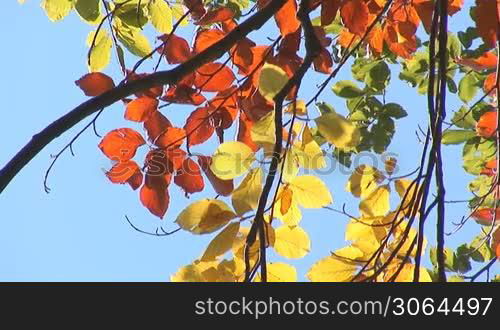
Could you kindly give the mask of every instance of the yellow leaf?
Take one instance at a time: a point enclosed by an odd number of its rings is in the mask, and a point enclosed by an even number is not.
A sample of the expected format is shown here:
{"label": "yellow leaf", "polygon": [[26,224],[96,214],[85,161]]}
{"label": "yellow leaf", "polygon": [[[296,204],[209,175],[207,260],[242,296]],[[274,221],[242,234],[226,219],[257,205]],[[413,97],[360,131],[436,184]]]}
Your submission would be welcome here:
{"label": "yellow leaf", "polygon": [[355,276],[357,269],[357,263],[350,260],[351,259],[356,259],[362,256],[363,254],[360,250],[354,247],[346,247],[334,252],[334,254],[323,259],[314,264],[306,275],[309,280],[315,282],[348,282]]}
{"label": "yellow leaf", "polygon": [[380,246],[382,241],[386,235],[386,231],[385,227],[367,224],[354,220],[353,220],[346,226],[345,238],[347,241],[351,241],[354,246],[358,248],[362,251],[364,256],[371,256]]}
{"label": "yellow leaf", "polygon": [[294,200],[301,206],[305,208],[321,208],[328,205],[332,203],[333,201],[331,194],[324,182],[318,178],[314,176],[310,175],[306,175],[302,176],[297,176],[290,184],[290,186],[293,191],[294,196]]}
{"label": "yellow leaf", "polygon": [[240,224],[239,222],[233,222],[227,226],[210,242],[201,259],[203,261],[208,261],[213,260],[229,251],[231,248],[238,232],[239,232]]}
{"label": "yellow leaf", "polygon": [[[406,257],[411,248],[413,240],[415,240],[418,235],[418,231],[414,228],[410,228],[408,234],[404,234],[407,229],[408,223],[407,221],[402,221],[396,228],[393,235],[393,239],[389,243],[388,249],[392,251],[396,249],[399,244],[404,241],[401,246],[397,253],[398,256]],[[416,256],[417,248],[417,244],[416,242],[409,256],[414,257]],[[424,236],[422,248],[422,252],[424,252],[427,245],[427,241]]]}
{"label": "yellow leaf", "polygon": [[204,199],[192,203],[179,214],[175,222],[182,228],[195,234],[203,234],[213,232],[225,225],[232,219],[236,217],[236,215],[223,201],[212,199]]}
{"label": "yellow leaf", "polygon": [[276,140],[275,129],[275,118],[274,111],[271,111],[256,122],[254,124],[251,129],[251,135],[252,139],[255,143],[262,144],[269,144],[274,145]]}
{"label": "yellow leaf", "polygon": [[390,209],[390,204],[389,200],[390,194],[390,189],[388,185],[384,185],[379,187],[369,194],[365,199],[360,202],[359,207],[361,212],[363,216],[370,217],[385,216]]}
{"label": "yellow leaf", "polygon": [[255,159],[253,150],[242,142],[235,141],[231,141],[220,144],[212,158],[211,169],[214,174],[221,179],[228,180],[242,175],[250,169],[251,165]]}
{"label": "yellow leaf", "polygon": [[377,188],[377,183],[383,176],[377,169],[371,166],[367,165],[361,165],[356,168],[350,177],[347,183],[346,187],[346,191],[350,192],[356,197],[366,197]]}
{"label": "yellow leaf", "polygon": [[188,266],[181,267],[175,274],[170,277],[171,282],[202,282],[204,281],[203,276],[199,268],[195,265],[186,265]]}
{"label": "yellow leaf", "polygon": [[[281,213],[282,207],[282,202],[280,197],[276,202],[273,209],[273,216],[279,219],[285,224],[289,226],[294,226],[298,225],[302,217],[301,212],[296,202],[292,199],[291,204],[286,214]],[[281,195],[282,191],[282,188],[278,194]]]}
{"label": "yellow leaf", "polygon": [[[175,20],[180,20],[184,15],[184,7],[180,4],[178,3],[176,3],[171,6],[172,14]],[[180,26],[187,26],[189,23],[189,18],[188,20],[189,14],[186,18],[185,16],[184,18],[180,24]]]}
{"label": "yellow leaf", "polygon": [[86,22],[93,25],[97,24],[101,21],[103,17],[100,9],[101,0],[76,0],[75,8],[79,16]]}
{"label": "yellow leaf", "polygon": [[[279,168],[282,172],[283,176],[282,177],[284,182],[291,182],[297,175],[299,171],[299,165],[298,163],[299,159],[296,148],[292,146],[286,153],[286,157],[282,157],[279,164]],[[283,163],[284,160],[284,165]]]}
{"label": "yellow leaf", "polygon": [[[418,195],[419,193],[420,187],[417,183],[413,183],[413,181],[408,179],[399,179],[395,181],[395,187],[397,192],[401,199],[401,203],[402,203],[401,208],[405,214],[410,214],[413,210],[413,206],[418,199]],[[419,203],[417,207],[420,205]],[[403,202],[404,198],[404,204]]]}
{"label": "yellow leaf", "polygon": [[290,227],[285,225],[281,226],[275,230],[275,239],[274,248],[277,253],[282,256],[286,258],[295,259],[304,257],[310,250],[310,241],[308,236],[306,232],[301,228],[297,226],[295,227]]}
{"label": "yellow leaf", "polygon": [[347,148],[345,149],[356,147],[360,141],[360,131],[353,123],[342,116],[333,112],[328,112],[315,119],[318,129],[322,136],[330,143],[339,148]]}
{"label": "yellow leaf", "polygon": [[258,205],[259,200],[262,190],[262,168],[255,168],[249,172],[245,178],[236,189],[232,192],[232,204],[237,214],[240,215],[252,210],[256,210]]}
{"label": "yellow leaf", "polygon": [[73,0],[43,0],[41,4],[42,7],[45,11],[49,19],[54,22],[61,20],[67,16],[73,8],[74,4]]}
{"label": "yellow leaf", "polygon": [[153,0],[149,2],[148,9],[150,20],[153,25],[156,29],[158,31],[162,33],[167,33],[165,34],[171,33],[173,27],[172,18],[172,11],[170,7],[165,0]]}
{"label": "yellow leaf", "polygon": [[302,134],[302,142],[301,147],[302,153],[299,154],[299,163],[301,167],[308,169],[318,169],[326,167],[326,163],[324,155],[322,150],[318,144],[313,138],[312,134],[308,126],[306,126]]}
{"label": "yellow leaf", "polygon": [[[396,282],[413,282],[414,277],[415,265],[408,263],[404,265],[399,273],[393,281]],[[400,268],[400,263],[395,263],[390,266],[384,276],[384,281],[389,281],[392,277]],[[426,268],[420,267],[419,282],[433,282]]]}
{"label": "yellow leaf", "polygon": [[117,37],[122,44],[133,54],[139,57],[145,57],[151,53],[152,49],[148,39],[142,34],[140,29],[131,26],[124,23],[119,19],[115,18],[113,22]]}
{"label": "yellow leaf", "polygon": [[[278,262],[274,262],[276,263],[271,263],[267,264],[267,282],[297,282],[297,272],[295,268],[291,265],[284,263]],[[256,276],[255,282],[261,282],[260,274]]]}
{"label": "yellow leaf", "polygon": [[262,68],[259,79],[259,90],[263,97],[272,102],[275,96],[285,85],[289,79],[287,75],[283,69],[278,66],[269,63],[265,63]]}
{"label": "yellow leaf", "polygon": [[[97,37],[95,37],[96,31],[91,31],[87,38],[87,46],[92,47],[90,51],[90,59],[89,72],[98,72],[104,69],[109,63],[111,58],[112,40],[107,31],[101,28],[98,33]],[[94,47],[91,46],[94,41]]]}
{"label": "yellow leaf", "polygon": [[288,113],[293,114],[295,108],[295,114],[299,116],[304,116],[307,114],[307,110],[306,105],[304,100],[298,100],[294,103],[293,101],[289,106],[286,107],[285,112]]}

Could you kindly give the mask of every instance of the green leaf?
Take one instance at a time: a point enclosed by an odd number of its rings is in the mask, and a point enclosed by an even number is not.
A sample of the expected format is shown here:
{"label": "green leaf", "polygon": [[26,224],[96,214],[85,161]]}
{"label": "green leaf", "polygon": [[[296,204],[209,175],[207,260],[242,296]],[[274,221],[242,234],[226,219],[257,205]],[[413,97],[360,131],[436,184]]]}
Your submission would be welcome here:
{"label": "green leaf", "polygon": [[173,27],[172,18],[172,11],[169,5],[163,0],[152,0],[148,6],[148,12],[151,22],[156,29],[158,31],[166,34],[171,33]]}
{"label": "green leaf", "polygon": [[319,102],[315,104],[322,115],[327,113],[331,113],[334,112],[335,114],[335,109],[330,105],[324,102]]}
{"label": "green leaf", "polygon": [[133,54],[140,57],[144,57],[148,55],[152,52],[152,49],[148,39],[141,33],[139,29],[129,26],[123,23],[119,20],[115,19],[114,23],[117,34],[117,37],[122,44]]}
{"label": "green leaf", "polygon": [[75,7],[77,12],[82,19],[90,24],[97,24],[102,18],[100,8],[101,0],[76,0]]}
{"label": "green leaf", "polygon": [[70,12],[73,8],[74,4],[74,0],[44,0],[41,4],[42,8],[44,9],[49,19],[54,22],[64,19]]}
{"label": "green leaf", "polygon": [[470,251],[470,255],[473,260],[477,262],[483,262],[491,260],[495,257],[495,253],[491,249],[488,243],[488,237],[482,234],[480,234],[470,243],[469,247]]}
{"label": "green leaf", "polygon": [[115,1],[117,9],[115,11],[115,16],[119,18],[123,23],[130,27],[141,29],[148,23],[148,18],[146,14],[146,6],[148,3],[148,1],[143,1],[143,0],[139,3],[140,0],[118,0],[120,1]]}
{"label": "green leaf", "polygon": [[467,74],[460,80],[458,89],[458,93],[459,97],[464,103],[468,103],[476,94],[479,88],[478,83],[478,81],[475,75],[471,73],[472,74]]}
{"label": "green leaf", "polygon": [[443,133],[442,138],[442,143],[446,145],[451,145],[460,144],[476,136],[476,135],[475,131],[467,130],[448,130]]}
{"label": "green leaf", "polygon": [[[87,63],[90,72],[98,72],[104,69],[109,63],[111,58],[112,40],[107,31],[101,28],[98,33],[97,37],[95,37],[96,31],[91,31],[87,38],[87,44],[90,48],[91,46],[89,62]],[[92,44],[95,38],[95,42],[92,48]]]}
{"label": "green leaf", "polygon": [[361,96],[365,94],[365,92],[359,88],[358,88],[354,82],[346,80],[344,80],[337,82],[332,88],[333,92],[338,96],[344,98],[353,98]]}
{"label": "green leaf", "polygon": [[457,248],[455,255],[453,267],[454,270],[460,273],[466,273],[471,270],[472,267],[471,267],[469,251],[467,244],[463,244]]}
{"label": "green leaf", "polygon": [[263,97],[270,101],[273,101],[273,99],[281,90],[285,85],[289,79],[286,73],[283,69],[278,66],[269,63],[265,63],[262,68],[259,80],[259,90]]}
{"label": "green leaf", "polygon": [[367,73],[364,80],[367,85],[371,88],[376,91],[380,91],[384,90],[387,86],[389,82],[390,74],[390,70],[388,65],[383,61],[378,61]]}
{"label": "green leaf", "polygon": [[383,112],[384,114],[393,118],[399,119],[407,116],[408,115],[401,105],[394,103],[386,103],[383,108]]}
{"label": "green leaf", "polygon": [[345,167],[350,168],[352,164],[352,157],[353,153],[349,152],[346,152],[339,148],[335,148],[333,152],[333,155],[338,162]]}
{"label": "green leaf", "polygon": [[[445,261],[445,268],[449,271],[455,271],[454,266],[455,261],[455,257],[454,253],[451,249],[447,248],[444,249]],[[438,266],[437,257],[437,248],[435,247],[431,247],[430,252],[430,257],[432,264],[436,267]]]}
{"label": "green leaf", "polygon": [[476,29],[472,27],[468,27],[465,32],[459,31],[457,34],[458,38],[462,44],[466,49],[470,48],[472,45],[473,40],[477,38],[478,37]]}
{"label": "green leaf", "polygon": [[450,57],[453,59],[459,58],[461,55],[461,50],[462,50],[460,41],[458,37],[454,34],[452,33],[448,33],[448,37],[447,48],[448,48]]}
{"label": "green leaf", "polygon": [[496,154],[496,149],[495,142],[490,140],[481,139],[480,137],[476,137],[469,140],[465,143],[463,150],[463,166],[466,171],[471,174],[475,175],[479,175],[484,166],[484,163],[494,158]]}
{"label": "green leaf", "polygon": [[377,122],[373,125],[371,129],[371,133],[373,149],[376,153],[380,154],[386,151],[387,148],[391,142],[395,132],[394,120],[388,117],[382,116],[378,118]]}
{"label": "green leaf", "polygon": [[452,122],[455,126],[466,129],[475,129],[476,121],[473,116],[472,111],[466,107],[462,106],[459,111],[455,112],[452,119]]}

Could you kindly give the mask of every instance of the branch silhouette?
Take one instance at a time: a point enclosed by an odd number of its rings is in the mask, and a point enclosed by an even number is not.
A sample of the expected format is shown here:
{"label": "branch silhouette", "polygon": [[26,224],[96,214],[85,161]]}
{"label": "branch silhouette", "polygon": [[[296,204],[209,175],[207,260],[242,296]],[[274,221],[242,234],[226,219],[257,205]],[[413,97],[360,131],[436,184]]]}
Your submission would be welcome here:
{"label": "branch silhouette", "polygon": [[204,64],[219,58],[240,40],[251,32],[260,28],[285,4],[286,0],[272,0],[268,5],[236,27],[222,39],[184,63],[170,70],[156,72],[142,78],[119,85],[113,89],[99,96],[92,98],[76,107],[65,115],[56,120],[34,136],[0,171],[0,193],[2,193],[16,175],[44,148],[56,138],[70,129],[84,119],[98,111],[111,105],[116,102],[137,92],[161,85],[172,85]]}

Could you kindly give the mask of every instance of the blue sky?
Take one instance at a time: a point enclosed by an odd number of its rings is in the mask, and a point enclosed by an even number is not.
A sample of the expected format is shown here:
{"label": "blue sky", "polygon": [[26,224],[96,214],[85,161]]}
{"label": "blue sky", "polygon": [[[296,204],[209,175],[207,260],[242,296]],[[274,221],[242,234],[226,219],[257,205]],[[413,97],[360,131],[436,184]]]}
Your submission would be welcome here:
{"label": "blue sky", "polygon": [[[45,193],[43,186],[44,174],[51,161],[50,155],[58,152],[82,127],[82,123],[48,146],[16,177],[0,197],[0,280],[9,281],[165,281],[179,268],[200,256],[212,236],[195,236],[187,232],[180,232],[172,236],[160,238],[148,236],[134,231],[125,221],[125,214],[140,228],[151,231],[162,225],[166,230],[176,229],[174,221],[177,214],[193,200],[215,196],[211,190],[192,196],[189,201],[178,188],[172,185],[170,207],[163,222],[157,219],[141,206],[137,194],[127,186],[112,185],[102,172],[111,165],[96,146],[100,140],[89,130],[74,145],[76,157],[65,153],[56,164],[49,178],[50,194]],[[3,44],[0,61],[3,65],[3,77],[0,81],[3,126],[0,132],[0,166],[7,162],[35,133],[86,99],[73,82],[86,73],[86,37],[92,27],[82,23],[74,13],[58,24],[50,23],[39,5],[39,1],[29,1],[23,6],[12,0],[5,3],[0,14],[3,27]],[[420,148],[415,135],[418,125],[425,127],[427,119],[425,97],[417,96],[416,91],[402,83],[393,71],[391,88],[386,97],[388,102],[400,102],[410,115],[397,122],[397,133],[388,151],[398,155],[401,175],[416,169],[420,155]],[[289,262],[297,267],[301,279],[314,262],[346,244],[343,238],[347,218],[327,210],[308,210],[303,212],[302,226],[310,235],[312,242],[312,252],[301,260]],[[443,147],[448,199],[465,199],[469,197],[467,185],[471,178],[461,168],[461,147]],[[348,174],[337,171],[322,178],[332,190],[335,207],[340,208],[345,202],[349,211],[356,213],[357,201],[344,191]],[[103,134],[114,128],[125,127],[140,129],[138,125],[123,120],[123,105],[117,104],[105,110],[97,124],[98,131]],[[470,221],[459,233],[447,238],[447,245],[453,247],[469,240],[479,232],[479,226]],[[164,113],[178,125],[182,126],[189,108],[173,106],[165,109]],[[447,208],[447,222],[456,221],[467,211],[464,204],[450,204]],[[346,113],[344,102],[327,89],[321,99],[334,105],[338,112]],[[312,74],[303,85],[302,95],[311,95],[321,76]],[[276,34],[272,23],[250,36],[255,40],[263,40]],[[468,24],[468,14],[461,14],[460,18],[452,20],[451,30],[458,31]],[[434,245],[434,217],[429,220],[428,240]],[[120,77],[115,59],[106,73],[114,77]],[[452,95],[448,106],[448,110],[456,110],[460,107],[457,97]],[[217,145],[213,142],[198,151],[210,154]],[[347,66],[338,79],[349,79],[350,71]],[[271,253],[272,261],[288,261]],[[150,71],[154,64],[148,61],[143,68]],[[186,27],[183,32],[188,36],[193,27]],[[129,57],[129,67],[135,61]]]}

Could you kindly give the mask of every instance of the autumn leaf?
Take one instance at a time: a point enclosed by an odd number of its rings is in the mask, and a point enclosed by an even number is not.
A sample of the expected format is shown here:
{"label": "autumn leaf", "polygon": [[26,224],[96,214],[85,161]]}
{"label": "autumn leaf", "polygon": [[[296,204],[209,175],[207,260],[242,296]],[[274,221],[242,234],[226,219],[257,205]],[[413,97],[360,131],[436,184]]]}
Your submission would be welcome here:
{"label": "autumn leaf", "polygon": [[102,73],[98,72],[94,72],[85,75],[74,83],[81,88],[85,95],[91,97],[98,96],[116,87],[112,79],[108,76]]}
{"label": "autumn leaf", "polygon": [[233,192],[231,197],[232,199],[232,204],[237,214],[240,215],[252,210],[256,210],[258,205],[259,199],[262,192],[262,182],[263,176],[261,168],[257,168],[250,171],[240,184]]}
{"label": "autumn leaf", "polygon": [[307,234],[303,229],[297,226],[291,227],[285,225],[281,226],[275,230],[275,239],[274,248],[277,253],[285,258],[294,259],[302,258],[303,257],[310,252],[310,247],[311,243]]}
{"label": "autumn leaf", "polygon": [[209,29],[207,30],[201,30],[196,36],[196,37],[193,49],[195,53],[199,53],[217,42],[223,38],[224,38],[225,34],[224,32],[218,29]]}
{"label": "autumn leaf", "polygon": [[185,191],[186,195],[194,193],[203,191],[204,187],[204,181],[201,175],[201,170],[197,163],[189,158],[185,158],[182,164],[178,170],[174,178],[174,183],[180,187]]}
{"label": "autumn leaf", "polygon": [[300,206],[306,208],[320,208],[328,205],[332,203],[333,201],[331,194],[324,182],[320,179],[314,176],[310,175],[305,175],[301,176],[298,176],[289,183],[290,187],[293,191],[293,197],[297,202]]}
{"label": "autumn leaf", "polygon": [[[297,272],[295,268],[291,265],[284,263],[278,262],[275,262],[267,264],[267,282],[297,282]],[[260,275],[256,276],[255,282],[261,282]]]}
{"label": "autumn leaf", "polygon": [[284,70],[278,66],[269,63],[265,63],[261,70],[259,82],[259,91],[267,100],[272,101],[275,95],[284,87],[288,80],[288,76]]}
{"label": "autumn leaf", "polygon": [[239,231],[240,227],[240,222],[233,222],[226,226],[209,244],[200,260],[204,261],[208,261],[213,260],[220,256],[224,255],[225,253],[231,249],[234,240]]}
{"label": "autumn leaf", "polygon": [[358,145],[360,141],[360,133],[358,128],[350,121],[344,118],[344,117],[333,112],[326,113],[315,119],[319,131],[324,138],[330,143],[339,148],[352,148]]}
{"label": "autumn leaf", "polygon": [[357,167],[351,175],[347,183],[346,187],[346,191],[350,192],[356,197],[360,197],[365,198],[378,187],[378,182],[383,176],[378,169],[368,165],[361,165]]}
{"label": "autumn leaf", "polygon": [[139,133],[132,129],[128,128],[119,128],[111,131],[103,138],[99,144],[101,150],[109,159],[117,161],[128,161],[135,155],[137,148],[145,144],[143,137]]}
{"label": "autumn leaf", "polygon": [[196,72],[194,84],[197,88],[203,91],[210,92],[216,92],[223,91],[230,87],[232,83],[235,79],[234,75],[230,68],[220,63],[207,63],[197,69]]}
{"label": "autumn leaf", "polygon": [[208,199],[203,199],[191,204],[180,213],[175,222],[183,229],[191,232],[195,234],[204,234],[213,232],[225,225],[232,219],[236,217],[236,215],[222,200]]}
{"label": "autumn leaf", "polygon": [[361,213],[365,216],[375,217],[376,216],[384,216],[390,209],[389,199],[390,195],[390,189],[388,185],[384,185],[377,188],[369,194],[366,198],[361,201],[359,206]]}
{"label": "autumn leaf", "polygon": [[363,256],[363,252],[355,247],[349,246],[335,251],[332,255],[322,259],[313,265],[306,275],[309,280],[313,282],[346,282],[351,280],[356,273],[357,267],[355,260]]}
{"label": "autumn leaf", "polygon": [[143,96],[132,101],[127,104],[125,114],[125,119],[132,121],[139,122],[144,122],[150,117],[153,112],[157,111],[158,107],[158,100],[147,96]]}
{"label": "autumn leaf", "polygon": [[169,64],[177,64],[182,63],[188,60],[191,56],[191,51],[188,43],[185,39],[174,34],[167,34],[159,37],[162,41],[166,43],[163,48],[160,52],[164,54],[166,59]]}
{"label": "autumn leaf", "polygon": [[215,129],[212,122],[210,118],[210,113],[208,107],[201,107],[193,111],[189,117],[188,117],[184,126],[187,136],[187,142],[189,146],[201,144],[207,141],[214,133]]}
{"label": "autumn leaf", "polygon": [[212,158],[212,162],[210,167],[213,173],[218,177],[225,180],[235,178],[247,172],[255,159],[253,151],[248,146],[243,143],[235,141],[225,142],[218,147]]}
{"label": "autumn leaf", "polygon": [[352,0],[348,1],[345,1],[342,6],[340,11],[343,23],[348,29],[352,33],[361,36],[365,33],[368,25],[368,18],[369,12],[367,4],[362,0]]}
{"label": "autumn leaf", "polygon": [[500,9],[500,0],[476,0],[475,18],[477,29],[479,35],[483,40],[486,45],[490,47],[495,47],[497,40],[497,34],[498,24]]}
{"label": "autumn leaf", "polygon": [[129,160],[128,161],[118,162],[108,171],[107,170],[106,175],[112,183],[118,183],[120,184],[129,183],[131,187],[135,190],[142,183],[143,177],[142,173],[139,167],[135,161]]}
{"label": "autumn leaf", "polygon": [[145,182],[140,191],[140,198],[141,202],[151,213],[160,218],[163,218],[168,208],[170,200],[169,194],[167,188],[167,184],[162,176],[154,176],[146,175]]}
{"label": "autumn leaf", "polygon": [[234,188],[233,179],[227,180],[223,180],[219,178],[211,171],[210,166],[212,161],[211,157],[199,155],[198,158],[198,163],[209,180],[213,187],[216,193],[223,196],[229,196],[233,192]]}
{"label": "autumn leaf", "polygon": [[234,16],[234,11],[227,7],[220,7],[218,8],[208,12],[195,23],[198,25],[207,25],[224,22],[224,21],[232,19]]}
{"label": "autumn leaf", "polygon": [[479,119],[476,125],[476,131],[478,135],[482,137],[489,138],[495,135],[497,131],[497,115],[496,111],[489,111],[485,113],[484,113]]}
{"label": "autumn leaf", "polygon": [[285,36],[296,31],[300,27],[300,23],[296,16],[297,12],[297,7],[296,0],[286,0],[285,3],[275,15],[275,19],[279,29],[282,36]]}

